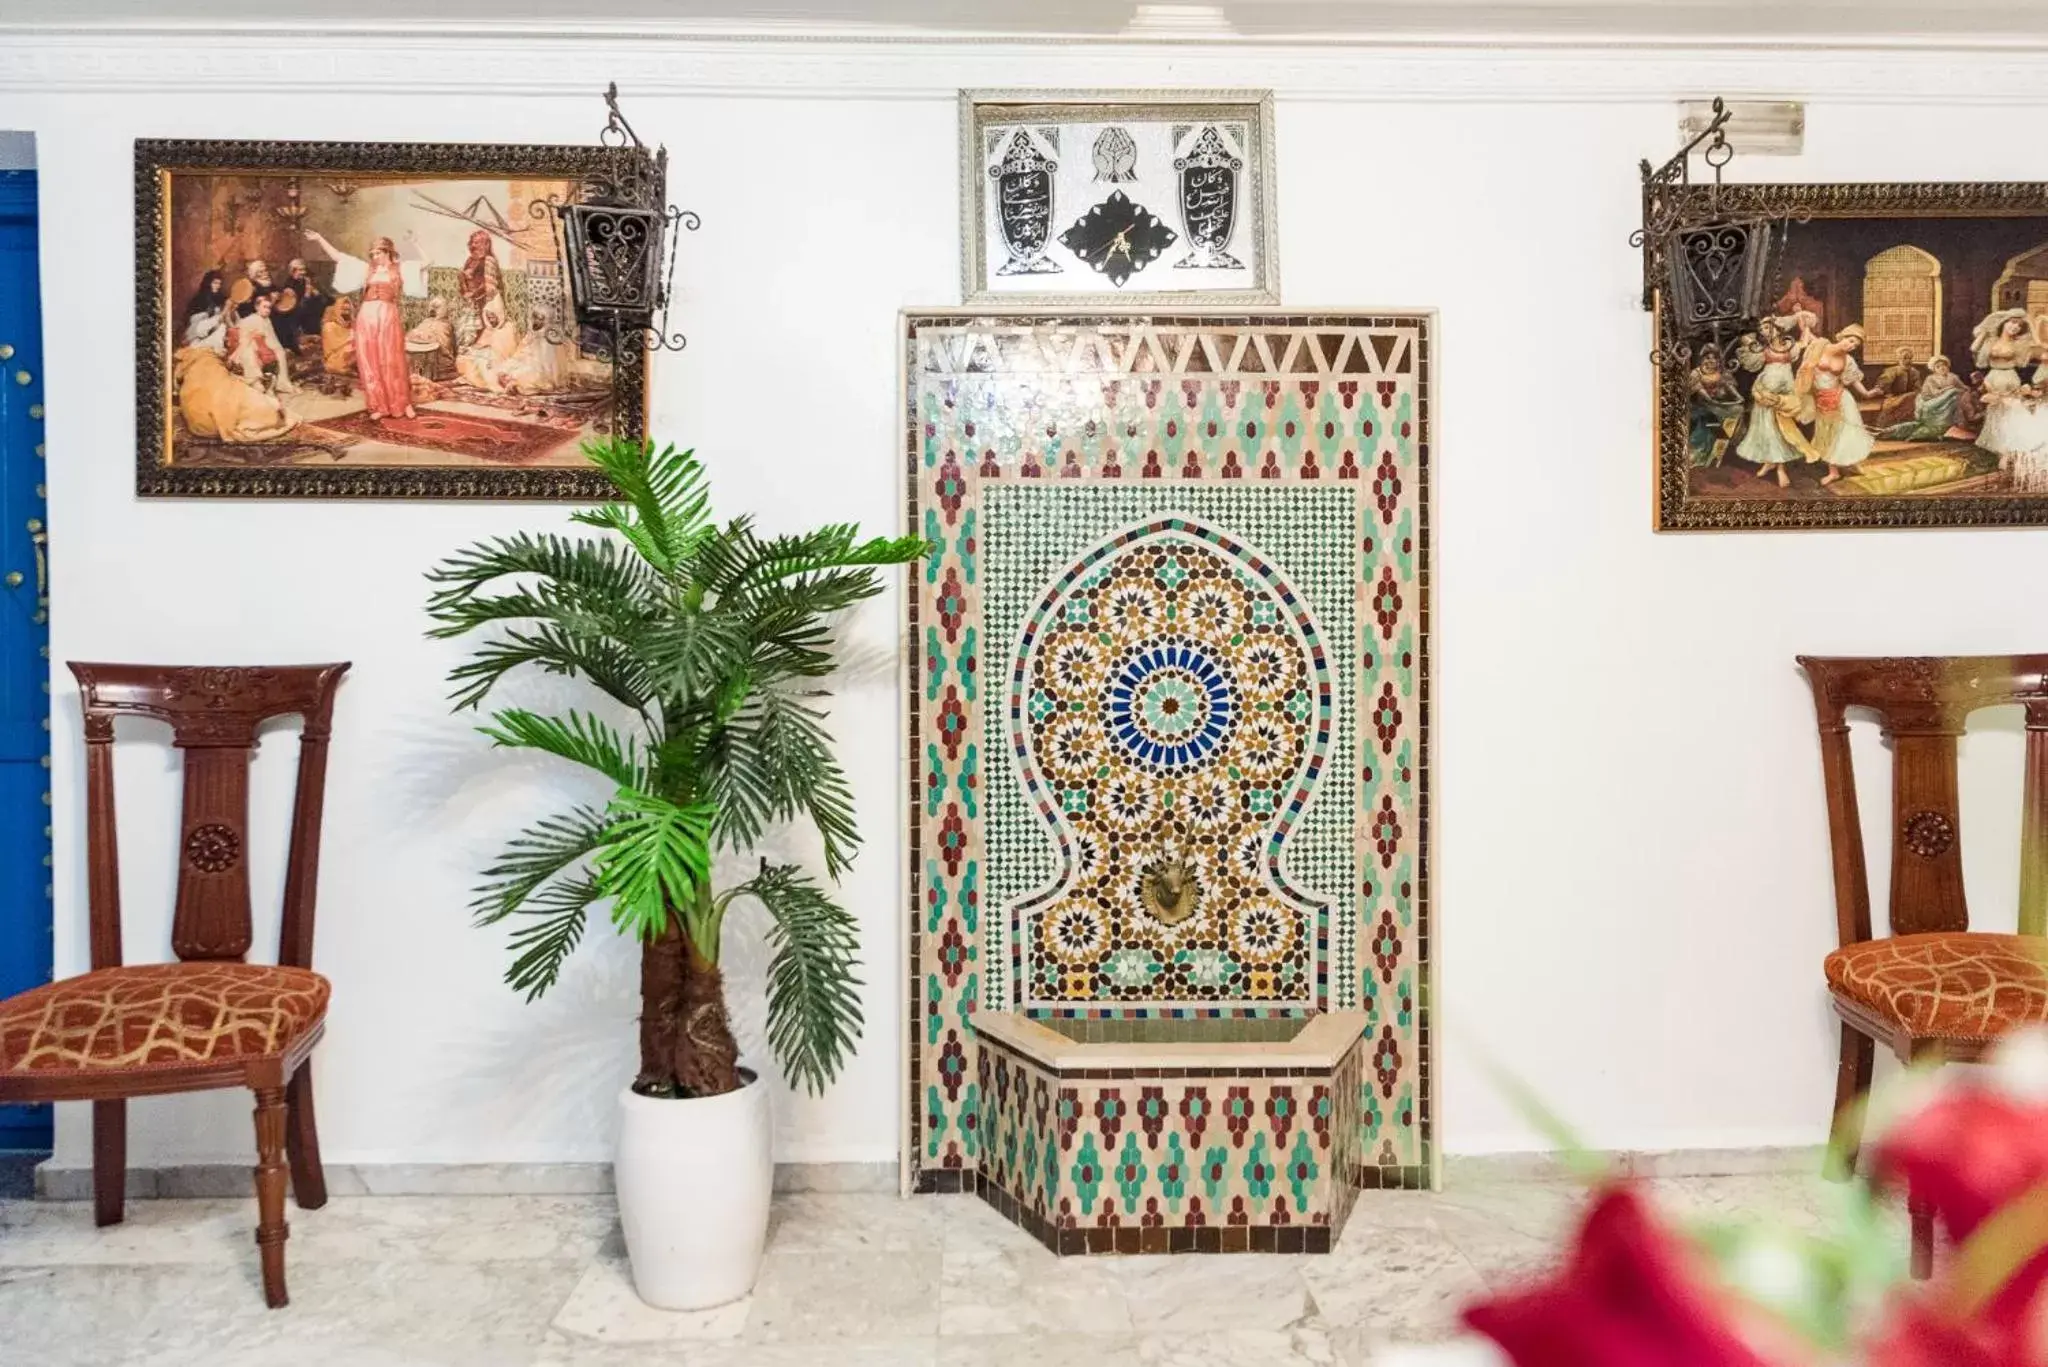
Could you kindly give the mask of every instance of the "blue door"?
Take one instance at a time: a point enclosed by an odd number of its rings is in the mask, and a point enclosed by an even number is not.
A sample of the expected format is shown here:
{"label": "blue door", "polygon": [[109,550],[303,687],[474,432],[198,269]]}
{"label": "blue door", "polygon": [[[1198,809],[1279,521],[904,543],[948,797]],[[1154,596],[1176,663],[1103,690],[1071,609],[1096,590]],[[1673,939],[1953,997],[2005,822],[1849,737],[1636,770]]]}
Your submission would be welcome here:
{"label": "blue door", "polygon": [[[53,965],[50,848],[48,635],[41,343],[38,269],[36,172],[0,170],[0,998],[49,981]],[[49,1148],[50,1107],[0,1107],[0,1150]]]}

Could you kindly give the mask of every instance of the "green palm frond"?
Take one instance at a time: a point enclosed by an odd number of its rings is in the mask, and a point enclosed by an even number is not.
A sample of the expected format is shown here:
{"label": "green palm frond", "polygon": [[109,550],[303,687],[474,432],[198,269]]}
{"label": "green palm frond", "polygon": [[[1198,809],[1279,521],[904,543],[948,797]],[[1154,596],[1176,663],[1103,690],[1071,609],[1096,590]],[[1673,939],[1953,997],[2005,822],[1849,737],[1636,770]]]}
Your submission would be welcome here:
{"label": "green palm frond", "polygon": [[562,600],[608,605],[621,616],[643,618],[658,611],[661,584],[649,568],[613,542],[521,533],[477,544],[445,560],[428,573],[429,582],[445,586],[430,596],[427,611],[442,625],[429,631],[430,636],[452,638],[493,617],[480,615],[476,603],[486,586],[503,577],[534,576],[547,593],[524,596],[539,605]]}
{"label": "green palm frond", "polygon": [[512,989],[524,992],[528,1001],[536,999],[557,982],[564,962],[580,942],[586,925],[588,906],[603,896],[594,879],[586,875],[554,882],[529,899],[519,914],[535,919],[515,929],[508,942],[515,956],[504,977]]}
{"label": "green palm frond", "polygon": [[647,778],[637,738],[621,736],[613,727],[592,715],[571,709],[560,719],[545,717],[523,709],[506,709],[495,714],[490,723],[477,729],[500,747],[537,749],[599,772],[623,789],[643,787]]}
{"label": "green palm frond", "polygon": [[483,870],[483,882],[475,892],[470,908],[478,925],[491,924],[523,909],[542,887],[594,852],[602,845],[611,821],[606,813],[583,805],[561,815],[548,816],[509,841],[495,863]]}
{"label": "green palm frond", "polygon": [[[736,522],[715,540],[706,542],[692,566],[694,581],[712,593],[726,597],[762,592],[787,579],[821,575],[832,570],[872,568],[901,563],[924,554],[927,548],[921,538],[874,538],[862,543],[856,525],[837,524],[808,533],[762,539],[753,534],[750,523]],[[870,592],[879,592],[880,584],[876,579]]]}
{"label": "green palm frond", "polygon": [[449,672],[451,705],[457,710],[476,706],[507,673],[527,664],[549,673],[568,676],[580,675],[618,701],[644,713],[655,697],[645,664],[628,644],[602,637],[577,634],[549,623],[509,632],[478,647],[472,657]]}
{"label": "green palm frond", "polygon": [[774,953],[767,974],[769,1044],[790,1080],[820,1094],[840,1068],[862,1030],[857,923],[797,866],[764,863],[756,877],[730,890],[727,898],[745,896],[755,898],[768,912]]}
{"label": "green palm frond", "polygon": [[701,697],[718,693],[737,662],[747,660],[752,640],[751,624],[740,616],[715,609],[674,614],[646,632],[640,645],[648,676],[661,696],[681,698]]}
{"label": "green palm frond", "polygon": [[605,840],[595,859],[596,884],[602,894],[614,898],[612,917],[615,927],[645,941],[665,930],[672,910],[692,906],[709,881],[710,841],[715,808],[708,802],[681,804],[628,787],[622,787],[610,803]]}
{"label": "green palm frond", "polygon": [[714,530],[709,518],[709,490],[702,467],[692,452],[668,446],[657,451],[650,442],[614,441],[587,445],[584,452],[601,468],[627,501],[572,513],[572,520],[617,531],[648,563],[665,576],[672,574]]}
{"label": "green palm frond", "polygon": [[719,752],[705,757],[711,781],[707,791],[718,808],[717,837],[721,848],[743,850],[752,846],[770,827],[800,815],[809,816],[822,837],[828,872],[835,878],[848,866],[858,843],[851,790],[831,748],[821,712],[781,690],[760,689],[750,695],[727,724]]}

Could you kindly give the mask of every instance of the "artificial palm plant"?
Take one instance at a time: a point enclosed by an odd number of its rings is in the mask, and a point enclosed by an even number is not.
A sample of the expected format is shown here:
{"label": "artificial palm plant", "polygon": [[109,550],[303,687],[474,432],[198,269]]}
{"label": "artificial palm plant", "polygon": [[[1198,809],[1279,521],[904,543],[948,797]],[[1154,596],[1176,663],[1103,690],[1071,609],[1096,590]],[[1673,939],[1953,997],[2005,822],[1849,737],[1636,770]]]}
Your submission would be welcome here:
{"label": "artificial palm plant", "polygon": [[829,618],[882,590],[879,568],[912,560],[925,549],[915,537],[860,540],[857,527],[837,524],[798,536],[762,536],[747,517],[715,522],[703,469],[693,453],[617,439],[585,448],[618,491],[618,501],[569,515],[605,536],[516,535],[476,544],[431,571],[433,637],[493,632],[450,676],[456,708],[477,708],[507,674],[528,666],[586,680],[617,706],[550,716],[512,707],[496,711],[481,731],[498,745],[544,751],[596,771],[616,787],[606,806],[583,805],[541,820],[510,842],[477,889],[473,909],[480,925],[514,921],[508,982],[534,999],[555,983],[594,905],[609,901],[612,923],[641,942],[640,1068],[633,1089],[650,1096],[711,1096],[741,1086],[719,964],[725,915],[744,900],[766,909],[774,952],[767,974],[767,1039],[790,1079],[818,1092],[833,1077],[861,1027],[855,921],[803,867],[761,859],[749,877],[719,885],[712,870],[718,852],[749,852],[775,824],[807,818],[821,836],[826,873],[836,881],[858,845],[851,793],[823,724],[820,682],[834,668]]}

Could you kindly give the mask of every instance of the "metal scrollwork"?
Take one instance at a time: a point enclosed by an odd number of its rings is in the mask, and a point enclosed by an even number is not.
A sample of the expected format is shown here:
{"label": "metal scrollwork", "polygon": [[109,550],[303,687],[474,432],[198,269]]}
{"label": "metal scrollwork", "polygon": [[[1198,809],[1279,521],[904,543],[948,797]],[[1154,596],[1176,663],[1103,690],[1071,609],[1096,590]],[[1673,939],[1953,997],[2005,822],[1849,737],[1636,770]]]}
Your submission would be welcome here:
{"label": "metal scrollwork", "polygon": [[702,220],[696,212],[665,204],[666,148],[650,152],[621,112],[614,83],[605,95],[609,119],[599,136],[601,155],[581,180],[576,198],[565,202],[557,198],[531,206],[531,214],[551,220],[566,265],[574,318],[549,319],[546,331],[551,341],[572,342],[611,361],[615,386],[641,391],[648,352],[683,350],[688,337],[668,325],[667,308],[672,296],[677,242],[682,232],[699,230]]}
{"label": "metal scrollwork", "polygon": [[[1762,309],[1775,249],[1783,244],[1785,216],[1738,204],[1722,177],[1735,152],[1725,135],[1731,113],[1717,97],[1708,124],[1661,168],[1642,161],[1643,225],[1631,235],[1631,244],[1644,252],[1642,306],[1658,315],[1657,341],[1651,360],[1658,366],[1686,370],[1707,341],[1719,347],[1725,338],[1750,327]],[[1690,159],[1696,150],[1714,173],[1712,182],[1693,184]]]}

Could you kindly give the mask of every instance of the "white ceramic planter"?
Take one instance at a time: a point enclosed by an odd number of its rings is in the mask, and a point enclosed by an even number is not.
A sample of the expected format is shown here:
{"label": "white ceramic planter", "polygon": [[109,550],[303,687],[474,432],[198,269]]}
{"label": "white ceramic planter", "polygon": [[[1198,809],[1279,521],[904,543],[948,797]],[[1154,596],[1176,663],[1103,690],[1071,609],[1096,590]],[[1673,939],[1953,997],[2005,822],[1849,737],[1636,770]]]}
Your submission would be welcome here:
{"label": "white ceramic planter", "polygon": [[636,1291],[647,1304],[669,1310],[699,1310],[746,1296],[756,1279],[765,1244],[772,1186],[772,1120],[766,1089],[755,1075],[743,1070],[744,1085],[736,1092],[705,1099],[646,1098],[626,1089],[620,1097],[621,1125],[614,1172],[620,1215]]}

